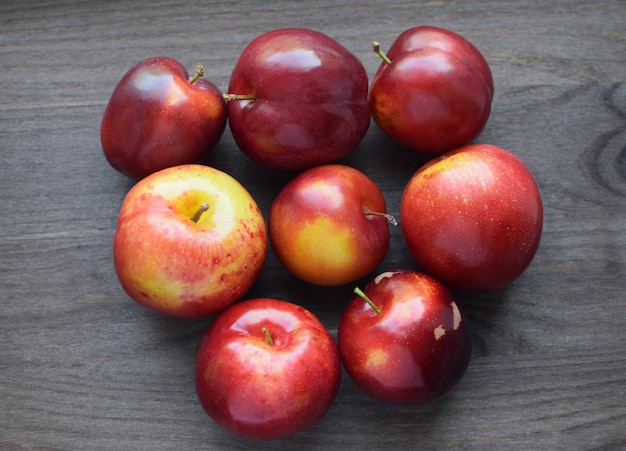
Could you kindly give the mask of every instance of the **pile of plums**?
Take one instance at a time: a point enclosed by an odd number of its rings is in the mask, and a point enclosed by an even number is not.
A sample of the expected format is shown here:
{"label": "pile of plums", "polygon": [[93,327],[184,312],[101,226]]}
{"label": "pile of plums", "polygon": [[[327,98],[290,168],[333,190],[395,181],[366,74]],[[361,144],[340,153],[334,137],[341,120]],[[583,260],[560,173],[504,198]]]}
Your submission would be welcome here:
{"label": "pile of plums", "polygon": [[[191,77],[182,65],[170,57],[148,58],[130,69],[115,88],[103,116],[100,142],[110,166],[137,180],[120,207],[113,245],[114,266],[121,286],[133,300],[162,314],[184,318],[215,317],[199,343],[196,361],[196,389],[200,403],[214,421],[235,434],[258,439],[283,438],[311,426],[322,418],[337,395],[343,367],[359,388],[383,402],[414,405],[433,402],[446,395],[467,371],[472,349],[469,327],[451,289],[489,290],[501,287],[520,277],[535,256],[542,234],[543,208],[538,187],[529,169],[511,152],[489,144],[471,143],[480,135],[490,115],[495,86],[488,63],[475,46],[454,32],[422,25],[403,32],[385,54],[375,41],[372,48],[383,59],[370,84],[362,63],[337,41],[317,31],[295,28],[274,30],[258,36],[244,49],[233,70],[226,94],[205,78],[200,65]],[[372,274],[387,254],[390,239],[389,226],[399,222],[408,248],[419,269],[391,268],[377,275],[347,303],[339,320],[336,341],[313,313],[294,302],[272,298],[242,299],[261,273],[270,247],[286,270],[307,283],[328,287],[345,285]],[[410,179],[402,195],[399,219],[387,213],[384,194],[364,172],[336,161],[353,151],[366,135],[371,119],[393,140],[431,158]],[[239,149],[261,167],[296,173],[272,202],[267,223],[245,183],[216,168],[198,163],[218,144],[227,124]]]}

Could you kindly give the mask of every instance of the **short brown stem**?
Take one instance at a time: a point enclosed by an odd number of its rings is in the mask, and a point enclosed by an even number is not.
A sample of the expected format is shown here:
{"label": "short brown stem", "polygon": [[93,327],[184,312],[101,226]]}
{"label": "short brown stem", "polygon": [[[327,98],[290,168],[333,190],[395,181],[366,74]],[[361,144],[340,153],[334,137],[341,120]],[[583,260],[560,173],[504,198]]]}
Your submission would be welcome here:
{"label": "short brown stem", "polygon": [[270,345],[268,346],[272,346],[274,345],[273,340],[267,327],[263,326],[262,329],[262,331],[264,335],[266,344]]}
{"label": "short brown stem", "polygon": [[189,79],[190,84],[192,84],[197,81],[200,77],[204,76],[205,71],[202,65],[198,65],[196,69],[196,71],[193,77]]}
{"label": "short brown stem", "polygon": [[381,313],[381,309],[363,292],[360,288],[356,287],[353,292],[365,300],[376,313],[376,314],[380,314]]}
{"label": "short brown stem", "polygon": [[373,41],[373,48],[374,52],[378,54],[387,64],[391,64],[391,61],[385,53],[381,50],[380,45],[377,41]]}
{"label": "short brown stem", "polygon": [[236,94],[224,93],[222,96],[226,102],[229,102],[243,100],[256,100],[256,95],[254,94]]}
{"label": "short brown stem", "polygon": [[203,213],[209,209],[210,208],[208,203],[204,202],[203,202],[199,207],[195,213],[190,219],[195,223],[197,223],[200,219]]}
{"label": "short brown stem", "polygon": [[376,212],[368,212],[370,211],[366,212],[365,213],[366,216],[380,216],[385,218],[389,224],[390,224],[397,227],[398,223],[394,216],[391,215],[386,213]]}

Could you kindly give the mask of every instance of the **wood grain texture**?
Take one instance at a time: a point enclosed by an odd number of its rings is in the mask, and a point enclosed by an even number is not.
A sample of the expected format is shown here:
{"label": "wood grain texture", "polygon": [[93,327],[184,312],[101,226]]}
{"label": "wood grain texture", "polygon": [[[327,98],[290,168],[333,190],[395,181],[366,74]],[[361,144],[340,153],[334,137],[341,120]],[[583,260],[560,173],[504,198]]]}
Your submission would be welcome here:
{"label": "wood grain texture", "polygon": [[[509,450],[559,449],[625,449],[626,443],[626,4],[622,0],[576,1],[359,1],[193,2],[156,0],[152,2],[57,2],[41,1],[0,3],[0,196],[0,449],[138,449],[498,449]],[[496,88],[492,117],[478,141],[499,145],[517,154],[535,174],[545,203],[545,225],[541,246],[534,261],[523,277],[504,289],[485,293],[456,293],[470,318],[475,342],[474,358],[464,379],[444,401],[422,408],[382,405],[363,395],[345,374],[338,398],[325,418],[313,428],[282,441],[267,443],[238,438],[218,428],[202,411],[193,389],[193,359],[199,338],[212,319],[193,321],[175,320],[152,314],[128,299],[119,286],[112,265],[111,245],[119,205],[133,182],[107,166],[98,141],[101,116],[115,84],[130,67],[143,58],[160,54],[174,57],[189,67],[204,64],[207,77],[224,90],[238,55],[252,38],[271,29],[292,26],[314,28],[335,38],[359,56],[371,77],[380,62],[370,49],[373,38],[388,47],[399,33],[420,23],[447,27],[467,37],[482,51],[492,67]],[[358,150],[343,160],[371,176],[383,188],[390,212],[397,214],[404,184],[425,160],[393,144],[373,124]],[[263,274],[247,296],[272,296],[300,303],[315,312],[335,336],[340,310],[351,298],[351,287],[328,289],[312,287],[289,277],[271,253]],[[245,184],[267,216],[272,199],[289,177],[256,167],[239,152],[228,131],[206,163],[227,171]],[[414,267],[398,228],[393,230],[390,252],[381,268]]]}

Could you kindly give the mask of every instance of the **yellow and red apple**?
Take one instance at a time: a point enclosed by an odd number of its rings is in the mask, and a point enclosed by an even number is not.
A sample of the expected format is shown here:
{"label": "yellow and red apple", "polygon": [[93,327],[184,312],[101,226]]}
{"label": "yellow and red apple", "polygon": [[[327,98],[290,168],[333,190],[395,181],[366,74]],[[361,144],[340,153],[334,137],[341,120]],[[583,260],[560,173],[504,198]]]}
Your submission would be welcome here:
{"label": "yellow and red apple", "polygon": [[349,166],[338,164],[327,164],[306,170],[290,181],[276,197],[271,207],[268,224],[271,247],[279,260],[294,276],[310,283],[323,286],[334,286],[349,283],[373,271],[383,260],[388,249],[390,237],[388,223],[395,221],[386,211],[386,205],[381,190],[367,175]]}
{"label": "yellow and red apple", "polygon": [[235,179],[224,172],[207,166],[190,164],[163,169],[139,181],[128,193],[121,205],[113,245],[113,254],[116,273],[123,288],[130,297],[140,304],[167,315],[188,318],[207,316],[221,310],[240,299],[252,285],[260,273],[267,254],[267,232],[264,218],[251,194]]}

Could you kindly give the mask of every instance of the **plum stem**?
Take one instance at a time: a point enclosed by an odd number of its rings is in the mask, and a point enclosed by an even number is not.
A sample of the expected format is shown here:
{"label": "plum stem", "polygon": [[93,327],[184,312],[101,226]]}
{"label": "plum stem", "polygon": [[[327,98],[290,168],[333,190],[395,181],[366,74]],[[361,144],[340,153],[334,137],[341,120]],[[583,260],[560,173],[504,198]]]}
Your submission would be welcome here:
{"label": "plum stem", "polygon": [[196,71],[193,77],[191,79],[190,77],[189,83],[192,84],[198,80],[199,78],[204,76],[205,71],[202,65],[198,65],[196,68]]}
{"label": "plum stem", "polygon": [[261,329],[264,335],[266,344],[270,346],[273,346],[274,344],[273,340],[267,327],[263,326],[262,329]]}
{"label": "plum stem", "polygon": [[381,309],[363,292],[360,288],[356,287],[353,292],[365,300],[368,304],[376,313],[376,314],[380,314],[381,313]]}
{"label": "plum stem", "polygon": [[382,51],[380,47],[380,43],[376,41],[373,41],[373,51],[379,55],[387,64],[391,64],[391,61],[386,54]]}
{"label": "plum stem", "polygon": [[236,94],[224,93],[222,96],[226,102],[229,102],[243,100],[256,100],[256,95],[254,94]]}
{"label": "plum stem", "polygon": [[203,213],[209,209],[210,208],[208,203],[204,202],[203,202],[199,207],[195,213],[190,219],[195,223],[197,223],[200,219]]}
{"label": "plum stem", "polygon": [[398,226],[398,223],[394,216],[391,215],[386,213],[376,212],[372,212],[368,211],[364,213],[367,216],[380,216],[386,219],[388,223],[394,226]]}

